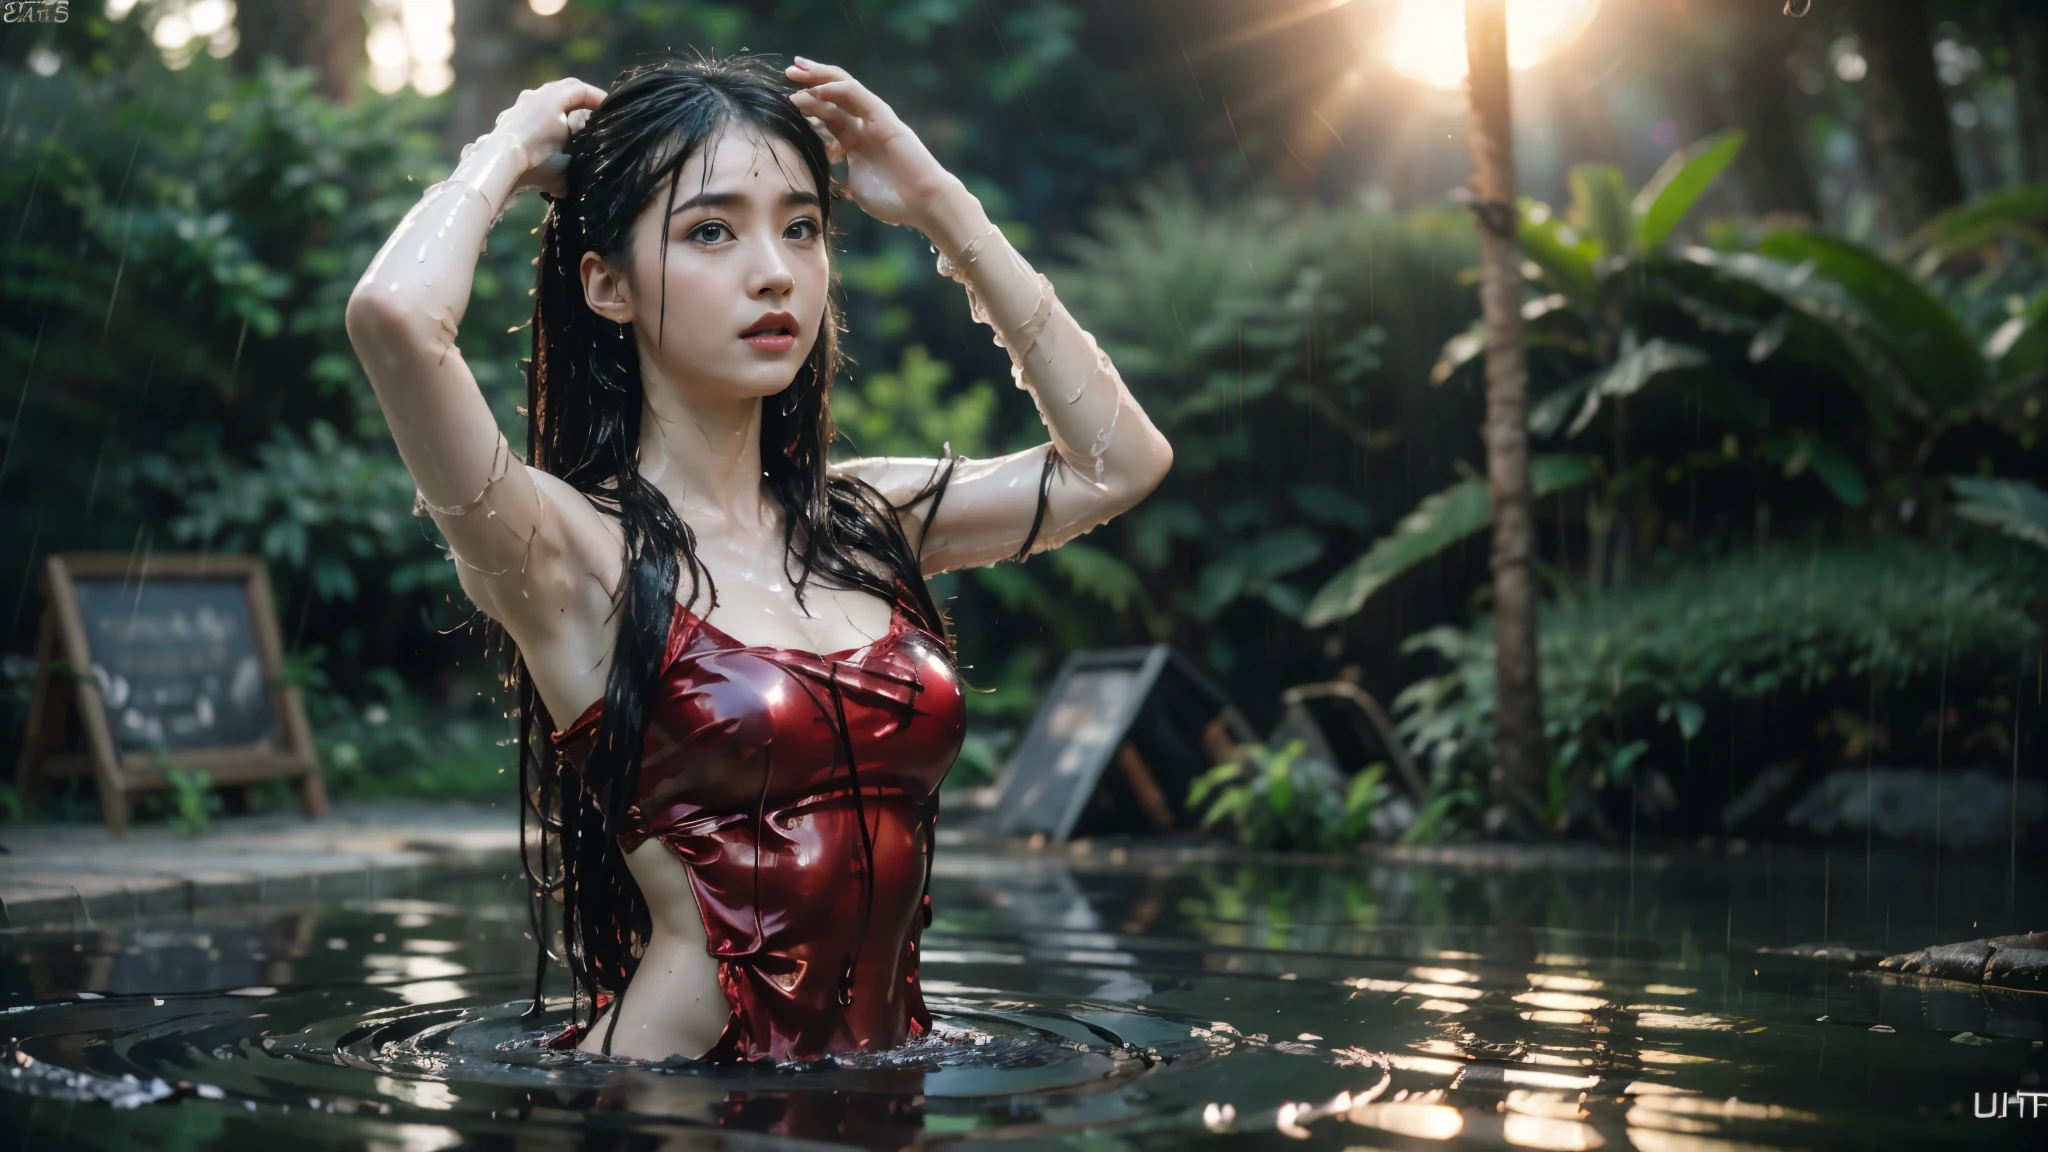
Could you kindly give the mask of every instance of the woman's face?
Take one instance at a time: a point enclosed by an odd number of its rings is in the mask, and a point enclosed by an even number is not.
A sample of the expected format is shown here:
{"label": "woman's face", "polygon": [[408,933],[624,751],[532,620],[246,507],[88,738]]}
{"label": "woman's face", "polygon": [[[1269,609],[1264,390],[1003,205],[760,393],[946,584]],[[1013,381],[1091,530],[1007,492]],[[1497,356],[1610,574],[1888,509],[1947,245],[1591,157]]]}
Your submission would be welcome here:
{"label": "woman's face", "polygon": [[666,379],[694,392],[738,399],[770,396],[789,386],[820,334],[831,273],[818,196],[802,158],[790,144],[759,130],[733,125],[685,162],[677,182],[674,207],[664,223],[667,189],[659,191],[634,224],[627,277],[591,252],[582,260],[586,296],[593,308],[610,319],[632,323],[646,380]]}

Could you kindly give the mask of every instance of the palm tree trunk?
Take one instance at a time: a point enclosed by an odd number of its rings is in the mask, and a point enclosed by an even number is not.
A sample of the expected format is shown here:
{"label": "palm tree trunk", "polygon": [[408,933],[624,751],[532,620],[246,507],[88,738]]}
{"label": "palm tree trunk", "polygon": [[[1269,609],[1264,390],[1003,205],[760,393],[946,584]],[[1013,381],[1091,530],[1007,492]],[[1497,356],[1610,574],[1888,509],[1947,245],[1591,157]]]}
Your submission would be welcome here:
{"label": "palm tree trunk", "polygon": [[1493,522],[1491,561],[1497,653],[1497,707],[1493,786],[1515,825],[1526,826],[1542,791],[1544,764],[1532,562],[1535,536],[1527,428],[1527,369],[1522,340],[1520,255],[1517,243],[1516,181],[1507,54],[1505,0],[1465,0],[1471,117],[1469,145],[1475,169],[1471,182],[1473,204],[1481,226],[1483,315],[1487,325],[1485,438]]}
{"label": "palm tree trunk", "polygon": [[1867,131],[1886,207],[1898,233],[1910,233],[1938,211],[1962,201],[1962,184],[1948,128],[1949,108],[1936,73],[1924,0],[1858,0],[1849,10],[1868,69],[1861,87]]}

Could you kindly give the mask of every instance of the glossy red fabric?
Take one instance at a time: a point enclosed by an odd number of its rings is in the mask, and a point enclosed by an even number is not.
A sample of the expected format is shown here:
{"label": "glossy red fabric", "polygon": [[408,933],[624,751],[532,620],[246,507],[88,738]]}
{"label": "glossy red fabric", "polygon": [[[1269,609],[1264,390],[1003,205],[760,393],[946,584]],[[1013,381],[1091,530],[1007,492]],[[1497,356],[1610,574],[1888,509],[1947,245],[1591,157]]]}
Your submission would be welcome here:
{"label": "glossy red fabric", "polygon": [[[685,863],[731,1015],[708,1060],[793,1060],[897,1045],[931,1027],[918,984],[918,938],[928,918],[927,871],[942,779],[956,758],[965,729],[961,685],[944,644],[897,608],[886,636],[863,647],[827,654],[741,644],[678,604],[646,731],[635,806],[626,815],[620,846],[629,852],[652,837]],[[601,700],[554,740],[579,771],[590,750]],[[863,882],[871,845],[873,886]]]}

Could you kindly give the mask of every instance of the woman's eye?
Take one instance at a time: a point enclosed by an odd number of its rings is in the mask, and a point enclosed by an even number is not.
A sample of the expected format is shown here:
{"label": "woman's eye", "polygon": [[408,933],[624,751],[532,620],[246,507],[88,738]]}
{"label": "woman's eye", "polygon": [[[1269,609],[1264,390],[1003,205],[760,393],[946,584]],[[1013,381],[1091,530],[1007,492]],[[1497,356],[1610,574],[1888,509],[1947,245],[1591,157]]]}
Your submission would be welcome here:
{"label": "woman's eye", "polygon": [[816,221],[809,218],[804,218],[793,222],[785,232],[785,238],[795,240],[807,240],[815,237],[820,234],[820,227]]}
{"label": "woman's eye", "polygon": [[722,223],[708,222],[694,229],[689,233],[687,238],[699,243],[717,243],[729,237],[731,232]]}

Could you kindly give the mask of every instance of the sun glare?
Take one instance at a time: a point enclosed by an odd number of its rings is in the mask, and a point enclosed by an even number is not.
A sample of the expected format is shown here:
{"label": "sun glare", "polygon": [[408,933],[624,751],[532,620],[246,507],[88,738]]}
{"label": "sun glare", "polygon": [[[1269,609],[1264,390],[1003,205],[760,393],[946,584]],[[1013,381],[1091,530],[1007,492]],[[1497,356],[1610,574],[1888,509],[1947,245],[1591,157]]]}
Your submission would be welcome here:
{"label": "sun glare", "polygon": [[[1395,70],[1414,80],[1441,89],[1454,89],[1462,86],[1468,66],[1464,30],[1464,4],[1459,0],[1400,0],[1382,47],[1382,55]],[[1527,69],[1566,48],[1585,30],[1598,10],[1600,0],[1507,0],[1508,45],[1511,68]]]}

